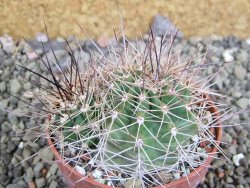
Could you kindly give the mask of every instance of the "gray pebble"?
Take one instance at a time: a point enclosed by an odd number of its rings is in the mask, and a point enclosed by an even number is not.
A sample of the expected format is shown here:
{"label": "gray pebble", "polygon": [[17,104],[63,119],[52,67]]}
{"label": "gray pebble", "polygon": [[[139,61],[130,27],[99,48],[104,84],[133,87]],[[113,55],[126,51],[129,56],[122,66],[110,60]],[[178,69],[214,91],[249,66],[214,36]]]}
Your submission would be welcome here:
{"label": "gray pebble", "polygon": [[[152,25],[152,29],[155,35],[159,36],[163,35],[163,36],[168,32],[172,32],[172,35],[174,35],[177,30],[176,26],[166,17],[160,15],[156,15],[154,18]],[[177,37],[183,37],[183,34],[180,30],[177,35]]]}
{"label": "gray pebble", "polygon": [[240,131],[240,136],[245,137],[246,138],[249,134],[249,132],[247,130],[243,129]]}
{"label": "gray pebble", "polygon": [[31,90],[32,86],[33,85],[29,82],[27,82],[23,84],[23,87],[25,91],[27,91]]}
{"label": "gray pebble", "polygon": [[1,37],[0,38],[0,44],[2,45],[2,49],[7,53],[9,54],[13,53],[14,49],[15,45],[14,47],[14,42],[12,38],[13,37],[7,36],[9,35],[5,35]]}
{"label": "gray pebble", "polygon": [[15,157],[20,161],[24,160],[23,159],[23,157],[22,156],[17,154],[18,153],[14,153],[14,157]]}
{"label": "gray pebble", "polygon": [[[49,62],[51,67],[53,71],[53,72],[60,73],[60,70],[56,65],[57,62],[61,68],[64,70],[68,69],[68,67],[70,63],[70,58],[66,51],[64,50],[54,50],[54,54],[51,50],[42,57],[44,58],[42,58],[45,63],[47,63]],[[46,67],[42,64],[41,65],[41,69],[44,71],[48,71]],[[56,60],[54,56],[55,53],[56,59],[57,57],[58,62]]]}
{"label": "gray pebble", "polygon": [[35,156],[33,159],[32,164],[35,164],[39,162],[40,161],[40,157],[39,156]]}
{"label": "gray pebble", "polygon": [[232,96],[235,98],[240,98],[242,95],[243,94],[239,91],[233,91]]}
{"label": "gray pebble", "polygon": [[2,79],[1,80],[9,81],[8,78],[10,78],[10,67],[5,67],[4,71],[2,72],[1,77]]}
{"label": "gray pebble", "polygon": [[220,89],[224,88],[224,84],[228,85],[226,84],[228,80],[228,73],[225,71],[224,71],[222,72],[217,76],[215,78],[215,80],[214,80],[219,89]]}
{"label": "gray pebble", "polygon": [[1,175],[0,176],[0,183],[5,186],[9,183],[9,177],[4,174],[3,174]]}
{"label": "gray pebble", "polygon": [[26,129],[25,128],[25,126],[23,122],[23,121],[20,121],[18,125],[18,128],[22,130]]}
{"label": "gray pebble", "polygon": [[226,179],[226,182],[229,183],[229,184],[234,182],[234,181],[229,175]]}
{"label": "gray pebble", "polygon": [[4,100],[0,100],[0,109],[2,111],[1,109],[4,109],[8,107],[9,101],[8,99],[2,99]]}
{"label": "gray pebble", "polygon": [[242,109],[246,109],[247,107],[250,103],[250,99],[246,98],[240,98],[237,102],[236,100],[236,105]]}
{"label": "gray pebble", "polygon": [[247,62],[249,60],[248,57],[248,53],[244,50],[240,50],[236,57],[237,57],[238,60],[243,63]]}
{"label": "gray pebble", "polygon": [[16,149],[16,145],[11,141],[8,141],[7,143],[8,151],[11,152],[15,150]]}
{"label": "gray pebble", "polygon": [[223,186],[226,188],[235,188],[235,185],[231,184],[228,184],[228,183]]}
{"label": "gray pebble", "polygon": [[51,148],[45,148],[44,150],[44,148],[40,150],[39,153],[41,154],[39,154],[41,159],[44,161],[45,161],[49,162],[53,160],[54,156],[50,149]]}
{"label": "gray pebble", "polygon": [[4,174],[6,169],[4,169],[4,163],[0,163],[0,174]]}
{"label": "gray pebble", "polygon": [[18,184],[20,188],[22,187],[23,188],[27,188],[27,183],[24,183],[26,182],[22,179],[21,179],[16,183]]}
{"label": "gray pebble", "polygon": [[227,144],[231,144],[233,139],[230,134],[226,133],[225,132],[222,138],[222,141],[226,143]]}
{"label": "gray pebble", "polygon": [[9,121],[13,124],[18,124],[18,120],[17,116],[12,113],[8,113],[8,115],[7,116]]}
{"label": "gray pebble", "polygon": [[194,37],[190,37],[188,41],[188,42],[194,46],[196,46],[198,44],[202,43],[202,37],[192,36]]}
{"label": "gray pebble", "polygon": [[6,91],[6,82],[0,82],[0,92],[2,92]]}
{"label": "gray pebble", "polygon": [[17,165],[19,161],[18,160],[15,156],[13,158],[12,156],[11,163],[11,164],[16,165]]}
{"label": "gray pebble", "polygon": [[21,138],[19,137],[11,137],[11,141],[15,142],[13,143],[18,143],[19,145]]}
{"label": "gray pebble", "polygon": [[[250,91],[250,79],[248,79],[246,86],[246,91]],[[249,62],[249,64],[250,64],[250,63]]]}
{"label": "gray pebble", "polygon": [[207,177],[208,181],[210,187],[214,187],[215,186],[214,177],[215,177],[214,173],[210,173],[212,172],[208,173]]}
{"label": "gray pebble", "polygon": [[25,148],[24,149],[22,154],[24,159],[26,159],[30,158],[31,154],[31,151]]}
{"label": "gray pebble", "polygon": [[4,59],[5,55],[5,51],[4,53],[3,49],[0,48],[0,58]]}
{"label": "gray pebble", "polygon": [[[57,175],[52,175],[48,174],[50,175],[45,178],[50,182],[58,180],[57,179]],[[59,174],[59,176],[60,176],[60,175]]]}
{"label": "gray pebble", "polygon": [[249,138],[246,142],[246,145],[250,152],[250,140]]}
{"label": "gray pebble", "polygon": [[14,65],[14,61],[11,57],[10,59],[5,59],[3,62],[3,64],[9,67],[13,66]]}
{"label": "gray pebble", "polygon": [[12,79],[10,82],[10,92],[15,94],[20,92],[21,88],[22,90],[22,85],[20,81],[17,79]]}
{"label": "gray pebble", "polygon": [[52,181],[50,184],[49,188],[57,188],[58,187],[58,183],[56,181]]}
{"label": "gray pebble", "polygon": [[[1,124],[2,132],[5,133],[6,133],[10,131],[11,129],[11,127],[9,123],[5,121]],[[4,134],[3,134],[2,137],[6,135]],[[9,141],[9,138],[8,139]]]}
{"label": "gray pebble", "polygon": [[90,59],[90,54],[84,51],[75,51],[74,54],[75,57],[78,62],[79,67],[81,67],[81,70],[85,71],[84,70]]}
{"label": "gray pebble", "polygon": [[28,141],[27,144],[31,147],[35,149],[39,147],[39,144],[34,142]]}
{"label": "gray pebble", "polygon": [[231,156],[232,155],[236,154],[236,145],[232,144],[234,145],[231,145],[228,149],[228,150]]}
{"label": "gray pebble", "polygon": [[246,185],[246,181],[243,175],[241,176],[237,179],[238,183],[238,184],[242,185]]}
{"label": "gray pebble", "polygon": [[30,167],[29,166],[26,170],[25,176],[24,177],[27,183],[33,180],[34,176],[35,176],[34,173],[33,169]]}
{"label": "gray pebble", "polygon": [[17,184],[10,184],[5,188],[18,188],[20,186]]}
{"label": "gray pebble", "polygon": [[104,53],[108,50],[105,48],[101,48],[103,47],[98,46],[98,44],[90,40],[85,40],[83,45],[83,49],[89,53],[93,54],[94,53],[95,53],[100,50],[103,52],[101,53]]}
{"label": "gray pebble", "polygon": [[234,75],[235,75],[237,79],[242,80],[244,80],[247,74],[246,69],[241,65],[236,65],[234,68]]}
{"label": "gray pebble", "polygon": [[43,177],[35,180],[35,185],[36,183],[37,188],[41,188],[45,186],[46,183],[44,178]]}
{"label": "gray pebble", "polygon": [[225,64],[225,69],[228,73],[232,74],[230,73],[233,73],[234,67],[234,63],[232,62],[230,63]]}
{"label": "gray pebble", "polygon": [[58,169],[57,164],[56,163],[52,163],[51,168],[50,166],[49,172],[51,175],[55,175]]}
{"label": "gray pebble", "polygon": [[14,97],[10,96],[9,101],[12,106],[14,106],[18,103],[18,99]]}
{"label": "gray pebble", "polygon": [[21,164],[24,169],[27,169],[30,165],[28,161],[29,160],[25,161],[22,161]]}
{"label": "gray pebble", "polygon": [[44,164],[39,162],[38,164],[37,162],[34,168],[34,172],[37,173],[37,172],[40,173],[40,172],[44,166]]}

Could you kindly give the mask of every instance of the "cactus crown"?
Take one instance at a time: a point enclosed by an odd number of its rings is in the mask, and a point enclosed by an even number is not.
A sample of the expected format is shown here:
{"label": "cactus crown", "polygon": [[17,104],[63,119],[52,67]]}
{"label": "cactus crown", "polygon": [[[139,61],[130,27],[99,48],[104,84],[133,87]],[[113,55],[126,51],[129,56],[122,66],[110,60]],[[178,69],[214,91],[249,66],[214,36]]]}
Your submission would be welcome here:
{"label": "cactus crown", "polygon": [[[208,155],[200,145],[203,141],[207,141],[206,148],[217,146],[209,127],[216,123],[209,111],[208,103],[204,95],[210,94],[203,79],[195,80],[197,74],[201,68],[193,62],[194,58],[184,60],[180,59],[180,53],[172,48],[174,41],[173,37],[154,38],[151,34],[145,46],[132,44],[124,37],[124,44],[118,44],[118,50],[111,45],[107,54],[98,53],[93,56],[86,70],[82,71],[75,57],[71,54],[72,60],[69,66],[71,70],[67,73],[63,73],[60,79],[52,74],[55,91],[49,93],[41,90],[36,94],[51,113],[51,117],[46,126],[54,140],[55,144],[63,157],[74,165],[84,167],[90,166],[94,169],[101,169],[106,176],[103,182],[115,186],[112,180],[121,179],[121,174],[125,176],[125,180],[132,180],[134,186],[139,183],[141,187],[149,185],[160,185],[164,184],[160,173],[174,173],[180,170],[184,176],[188,167],[193,168],[199,166]],[[74,156],[67,156],[63,153],[68,148]],[[82,158],[86,159],[84,165],[80,162]],[[201,64],[204,63],[205,54],[201,59]],[[121,180],[122,184],[127,183]]]}

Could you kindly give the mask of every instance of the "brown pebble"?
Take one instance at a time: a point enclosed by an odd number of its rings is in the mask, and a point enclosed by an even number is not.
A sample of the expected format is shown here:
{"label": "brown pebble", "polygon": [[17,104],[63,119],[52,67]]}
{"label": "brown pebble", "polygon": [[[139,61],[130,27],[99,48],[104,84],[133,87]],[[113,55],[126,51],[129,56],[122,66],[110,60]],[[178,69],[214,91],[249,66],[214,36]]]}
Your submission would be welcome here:
{"label": "brown pebble", "polygon": [[206,145],[205,141],[202,141],[199,146],[202,148],[205,148],[206,146]]}
{"label": "brown pebble", "polygon": [[47,174],[48,170],[45,168],[44,167],[41,171],[42,177],[45,177]]}
{"label": "brown pebble", "polygon": [[224,178],[225,174],[224,172],[219,172],[218,175],[219,178],[222,179]]}
{"label": "brown pebble", "polygon": [[236,145],[237,144],[237,140],[235,139],[233,139],[232,144]]}
{"label": "brown pebble", "polygon": [[36,186],[34,182],[32,181],[28,183],[28,188],[36,188]]}

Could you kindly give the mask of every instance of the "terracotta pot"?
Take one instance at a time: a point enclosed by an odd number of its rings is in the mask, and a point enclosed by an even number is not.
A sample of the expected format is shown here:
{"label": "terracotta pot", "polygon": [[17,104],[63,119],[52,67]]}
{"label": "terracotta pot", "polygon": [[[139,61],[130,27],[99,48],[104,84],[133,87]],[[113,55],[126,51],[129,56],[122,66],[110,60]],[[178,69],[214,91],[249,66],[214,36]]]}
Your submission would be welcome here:
{"label": "terracotta pot", "polygon": [[[55,156],[57,164],[63,175],[67,181],[70,188],[111,188],[111,186],[108,186],[97,182],[90,178],[88,178],[82,179],[85,177],[82,175],[64,161],[54,146],[50,137],[49,136],[48,132],[47,131],[48,138],[48,142],[51,149]],[[194,188],[200,183],[204,181],[207,172],[214,155],[217,150],[217,148],[213,148],[210,153],[208,158],[205,160],[204,164],[199,167],[194,171],[191,172],[188,176],[189,177],[183,177],[179,179],[168,184],[164,185],[165,188],[188,188],[186,187]],[[216,140],[218,145],[220,144],[222,136],[222,125],[218,118],[219,116],[218,110],[211,100],[208,96],[204,97],[208,99],[211,106],[209,110],[211,112],[214,114],[213,118],[217,118],[217,126],[214,131],[216,136]],[[163,186],[157,186],[154,188],[162,188]]]}

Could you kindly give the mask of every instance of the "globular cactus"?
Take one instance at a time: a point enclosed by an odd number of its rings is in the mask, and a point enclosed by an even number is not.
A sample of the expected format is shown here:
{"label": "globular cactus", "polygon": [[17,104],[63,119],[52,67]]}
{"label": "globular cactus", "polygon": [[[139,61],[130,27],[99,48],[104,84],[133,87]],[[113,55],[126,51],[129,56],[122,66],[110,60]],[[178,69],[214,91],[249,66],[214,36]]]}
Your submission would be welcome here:
{"label": "globular cactus", "polygon": [[155,80],[155,73],[147,66],[143,71],[141,66],[135,65],[130,68],[124,67],[117,71],[115,69],[113,73],[108,75],[108,83],[104,83],[105,90],[104,105],[107,111],[106,117],[109,116],[103,123],[103,127],[107,130],[106,143],[104,146],[104,159],[108,164],[116,166],[118,168],[130,170],[140,168],[136,170],[144,171],[142,169],[151,170],[168,167],[178,161],[178,147],[184,147],[192,136],[198,133],[198,128],[196,124],[194,114],[188,108],[192,99],[190,90],[180,83],[172,84],[175,82],[169,74],[159,75],[159,79]]}
{"label": "globular cactus", "polygon": [[[214,136],[210,133],[209,126],[216,122],[207,117],[208,112],[206,98],[202,97],[207,94],[205,81],[195,80],[200,67],[194,64],[193,59],[182,61],[180,57],[180,53],[172,50],[173,38],[164,44],[162,39],[157,41],[152,35],[144,48],[138,47],[129,42],[124,42],[122,50],[117,52],[111,45],[109,54],[96,55],[85,71],[79,71],[79,64],[73,54],[69,74],[64,73],[60,80],[55,78],[53,83],[55,89],[53,95],[47,93],[42,95],[41,100],[51,112],[51,117],[46,126],[62,156],[66,147],[75,153],[73,157],[64,156],[66,160],[72,161],[79,166],[78,159],[85,158],[85,166],[89,165],[94,168],[102,169],[108,180],[119,179],[118,174],[123,174],[128,179],[141,182],[142,188],[148,184],[160,186],[163,182],[155,177],[161,172],[172,173],[184,170],[187,163],[191,168],[197,167],[207,155],[202,148],[198,148],[201,142],[207,141],[208,147],[215,145]],[[201,63],[205,62],[202,56]]]}

